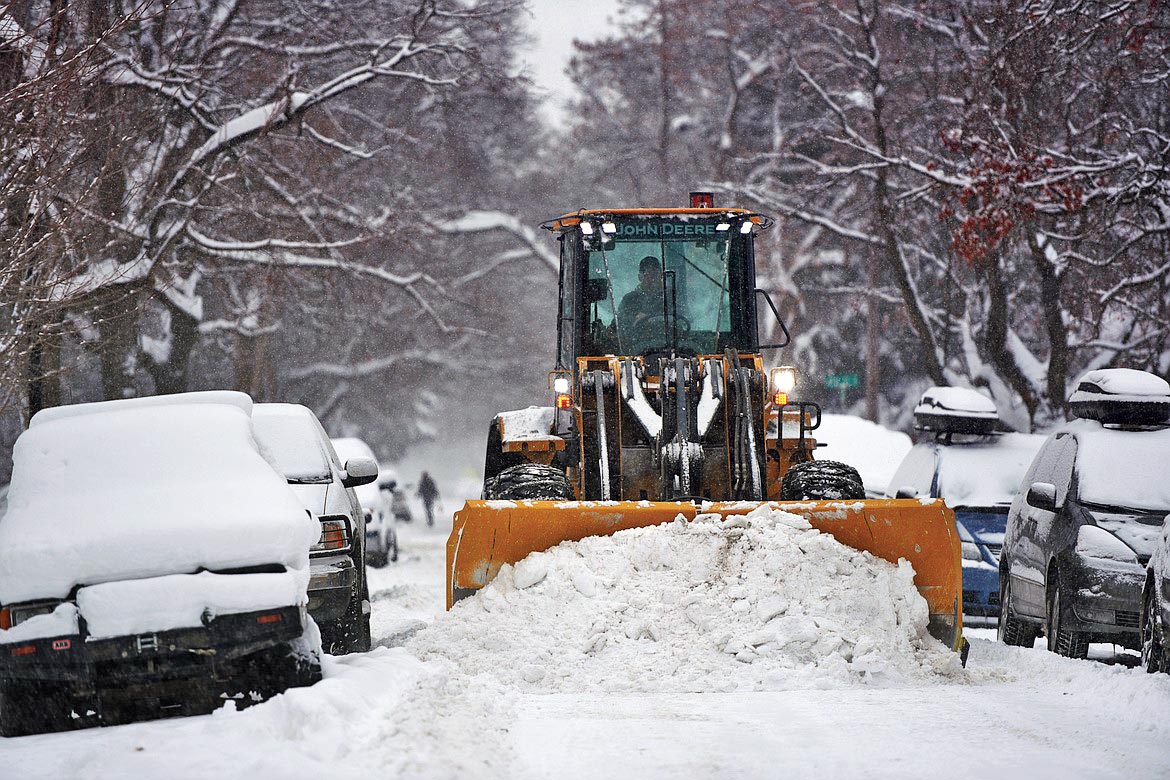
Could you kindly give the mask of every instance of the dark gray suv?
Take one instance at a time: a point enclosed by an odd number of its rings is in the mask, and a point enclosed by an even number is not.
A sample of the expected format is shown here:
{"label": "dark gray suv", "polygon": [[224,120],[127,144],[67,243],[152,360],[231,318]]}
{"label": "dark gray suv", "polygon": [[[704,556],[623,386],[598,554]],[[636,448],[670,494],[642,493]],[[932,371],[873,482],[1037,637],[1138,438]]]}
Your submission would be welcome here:
{"label": "dark gray suv", "polygon": [[1030,646],[1042,629],[1050,650],[1070,657],[1085,658],[1090,642],[1110,642],[1134,649],[1140,648],[1139,618],[1146,567],[1160,534],[1163,519],[1170,510],[1170,429],[1164,422],[1170,409],[1170,385],[1156,376],[1124,369],[1092,371],[1082,379],[1069,404],[1080,418],[1049,437],[1031,465],[1009,512],[999,572],[1001,611],[998,636],[1007,644]]}

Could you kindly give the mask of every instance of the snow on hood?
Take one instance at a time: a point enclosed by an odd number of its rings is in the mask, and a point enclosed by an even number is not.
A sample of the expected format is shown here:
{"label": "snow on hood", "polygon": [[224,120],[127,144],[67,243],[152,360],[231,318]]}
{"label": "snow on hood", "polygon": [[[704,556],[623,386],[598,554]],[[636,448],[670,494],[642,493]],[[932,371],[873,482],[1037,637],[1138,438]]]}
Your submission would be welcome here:
{"label": "snow on hood", "polygon": [[952,507],[993,507],[1010,505],[1030,465],[1045,439],[1043,435],[1011,433],[990,438],[987,441],[939,446],[938,494]]}
{"label": "snow on hood", "polygon": [[712,515],[566,543],[503,567],[493,582],[414,637],[408,648],[423,660],[444,658],[467,674],[488,676],[527,692],[699,692],[897,684],[962,675],[957,655],[927,634],[928,607],[913,584],[913,569],[904,561],[897,566],[847,546],[811,528],[804,518],[762,506],[750,514],[723,518]]}
{"label": "snow on hood", "polygon": [[283,480],[257,451],[246,411],[232,404],[126,404],[95,413],[41,416],[16,442],[8,512],[0,521],[0,602],[66,597],[75,585],[275,563],[298,570],[308,567],[308,549],[319,535],[319,525],[306,513]]}

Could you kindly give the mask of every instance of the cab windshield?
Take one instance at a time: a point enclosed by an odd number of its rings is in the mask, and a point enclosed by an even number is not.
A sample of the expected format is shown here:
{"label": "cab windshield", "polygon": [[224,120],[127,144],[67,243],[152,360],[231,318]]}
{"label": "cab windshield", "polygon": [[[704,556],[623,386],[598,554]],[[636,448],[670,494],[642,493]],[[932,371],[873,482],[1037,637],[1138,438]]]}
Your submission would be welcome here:
{"label": "cab windshield", "polygon": [[640,355],[673,351],[690,355],[719,353],[732,341],[732,292],[729,277],[730,257],[737,234],[726,228],[717,232],[715,222],[618,222],[616,234],[603,241],[600,236],[585,245],[586,350],[588,354]]}

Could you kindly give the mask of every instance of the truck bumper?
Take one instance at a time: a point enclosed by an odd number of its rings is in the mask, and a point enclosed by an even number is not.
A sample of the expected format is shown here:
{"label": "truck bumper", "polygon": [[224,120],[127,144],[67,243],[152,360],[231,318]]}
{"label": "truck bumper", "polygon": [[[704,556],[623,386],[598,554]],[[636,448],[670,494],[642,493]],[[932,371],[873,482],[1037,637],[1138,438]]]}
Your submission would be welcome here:
{"label": "truck bumper", "polygon": [[354,563],[348,554],[337,554],[310,559],[310,580],[308,588],[309,604],[309,611],[316,622],[337,620],[345,614],[357,582],[357,571]]}
{"label": "truck bumper", "polygon": [[76,693],[84,694],[143,685],[196,680],[229,680],[236,671],[237,661],[249,655],[301,637],[307,619],[303,607],[289,606],[281,608],[217,616],[201,626],[144,634],[89,640],[83,630],[78,634],[0,644],[0,678],[15,680],[40,680],[72,683]]}

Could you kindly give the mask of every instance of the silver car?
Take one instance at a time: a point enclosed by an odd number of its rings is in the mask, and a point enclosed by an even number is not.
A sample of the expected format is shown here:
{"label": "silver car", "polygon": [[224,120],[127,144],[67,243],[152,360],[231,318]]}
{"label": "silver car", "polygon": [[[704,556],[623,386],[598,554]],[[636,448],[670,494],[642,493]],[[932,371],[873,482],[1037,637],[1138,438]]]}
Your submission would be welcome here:
{"label": "silver car", "polygon": [[276,465],[305,507],[321,522],[321,535],[310,551],[309,611],[321,630],[323,649],[333,654],[368,651],[371,645],[369,596],[365,565],[365,517],[353,488],[373,482],[377,477],[377,463],[369,457],[355,457],[342,464],[314,412],[300,404],[265,403],[253,407],[253,426],[258,443]]}

